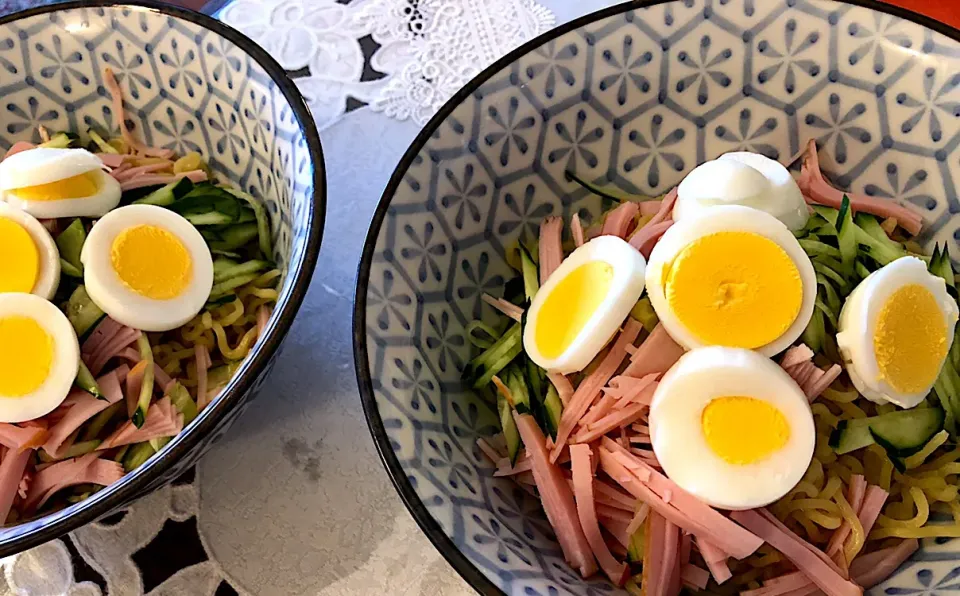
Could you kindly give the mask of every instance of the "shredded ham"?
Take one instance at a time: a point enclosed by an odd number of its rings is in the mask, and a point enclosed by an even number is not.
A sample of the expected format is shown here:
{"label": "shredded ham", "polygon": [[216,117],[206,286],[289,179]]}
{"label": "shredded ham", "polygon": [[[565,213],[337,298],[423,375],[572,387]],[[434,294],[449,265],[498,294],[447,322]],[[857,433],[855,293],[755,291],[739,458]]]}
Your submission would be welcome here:
{"label": "shredded ham", "polygon": [[732,518],[775,548],[789,560],[824,592],[829,596],[859,596],[863,593],[861,587],[844,577],[842,570],[820,550],[801,539],[765,510],[734,511],[730,514]]}
{"label": "shredded ham", "polygon": [[521,308],[501,298],[495,298],[485,293],[483,293],[480,298],[486,303],[494,308],[502,314],[512,319],[517,322],[521,322],[524,310]]}
{"label": "shredded ham", "polygon": [[578,443],[589,443],[605,435],[609,432],[617,428],[630,425],[641,417],[646,411],[648,407],[644,404],[635,404],[625,408],[614,412],[588,426],[584,431],[574,436],[573,442]]}
{"label": "shredded ham", "polygon": [[130,371],[126,379],[126,397],[127,415],[132,417],[137,408],[142,384],[149,362],[145,360],[140,360]]}
{"label": "shredded ham", "polygon": [[645,226],[630,238],[630,244],[636,248],[643,254],[644,258],[649,259],[653,248],[663,235],[674,223],[672,219],[667,220],[651,225],[649,224]]}
{"label": "shredded ham", "polygon": [[729,555],[707,540],[697,537],[696,542],[702,556],[707,565],[710,572],[717,584],[722,584],[732,577],[732,573],[729,569],[727,562]]}
{"label": "shredded ham", "polygon": [[655,512],[650,514],[647,530],[644,557],[644,573],[643,582],[647,596],[673,596],[679,593],[679,572],[678,565],[680,541],[680,528]]}
{"label": "shredded ham", "polygon": [[833,364],[829,369],[825,371],[816,366],[812,361],[814,354],[806,345],[800,344],[787,350],[781,361],[781,366],[794,380],[805,394],[809,401],[813,401],[838,378],[842,371],[841,365]]}
{"label": "shredded ham", "polygon": [[627,533],[632,535],[641,528],[650,513],[650,507],[647,503],[642,503],[631,520],[627,528]]}
{"label": "shredded ham", "polygon": [[545,218],[540,225],[539,251],[540,283],[544,284],[549,277],[563,261],[562,237],[563,219],[557,216],[551,216]]}
{"label": "shredded ham", "polygon": [[[844,520],[841,525],[833,534],[825,550],[826,554],[831,557],[840,564],[846,565],[846,562],[842,556],[842,552],[844,544],[852,529],[849,523]],[[867,487],[867,483],[863,475],[853,475],[850,480],[846,498],[854,512],[859,512],[865,498]]]}
{"label": "shredded ham", "polygon": [[270,308],[266,306],[261,306],[257,311],[256,315],[257,335],[258,338],[263,337],[264,332],[269,322],[272,312]]}
{"label": "shredded ham", "polygon": [[20,451],[39,447],[45,442],[49,433],[47,430],[41,427],[23,427],[7,423],[0,423],[0,444],[10,449]]}
{"label": "shredded ham", "polygon": [[173,157],[174,151],[167,149],[158,149],[149,147],[139,142],[132,134],[127,127],[125,120],[122,91],[112,70],[108,67],[104,69],[104,81],[111,96],[115,122],[119,129],[122,137],[129,147],[133,148],[136,152],[153,157],[160,157],[166,159]]}
{"label": "shredded ham", "polygon": [[606,392],[603,395],[594,405],[590,407],[585,415],[580,419],[580,426],[587,426],[605,416],[611,411],[619,399]]}
{"label": "shredded ham", "polygon": [[97,451],[138,443],[155,439],[175,436],[182,430],[184,422],[183,414],[178,413],[167,396],[151,404],[147,412],[146,418],[142,427],[138,428],[131,421],[127,421],[109,436],[98,446]]}
{"label": "shredded ham", "polygon": [[99,454],[93,453],[81,457],[58,462],[44,468],[38,472],[31,483],[25,503],[25,509],[31,511],[40,508],[55,493],[65,487],[88,483],[103,485],[108,485],[120,479],[123,475],[123,467],[117,462],[99,459]]}
{"label": "shredded ham", "polygon": [[573,386],[567,377],[559,373],[553,372],[548,372],[547,377],[557,391],[560,400],[565,409],[567,407],[574,393]]}
{"label": "shredded ham", "polygon": [[4,157],[9,157],[18,153],[35,148],[36,146],[35,144],[25,141],[18,141],[11,146],[7,151]]}
{"label": "shredded ham", "polygon": [[81,389],[74,389],[65,400],[64,405],[69,405],[67,412],[58,422],[49,428],[49,435],[43,446],[44,451],[52,457],[57,458],[62,457],[60,451],[68,437],[90,418],[123,399],[123,394],[115,370],[97,379],[97,383],[106,399],[99,399]]}
{"label": "shredded ham", "polygon": [[659,212],[663,201],[661,200],[647,200],[639,203],[639,214],[642,216],[654,216]]}
{"label": "shredded ham", "polygon": [[620,401],[615,405],[615,409],[622,409],[634,404],[650,405],[655,391],[658,384],[656,380],[660,377],[660,373],[652,373],[638,379],[621,375],[613,380],[619,380],[616,391],[622,392]]}
{"label": "shredded ham", "polygon": [[866,490],[862,505],[858,513],[858,517],[864,530],[864,534],[869,535],[889,495],[889,493],[880,487],[875,485],[869,485]]}
{"label": "shredded ham", "polygon": [[838,190],[826,181],[820,169],[815,139],[810,139],[804,154],[798,184],[807,202],[839,209],[844,195],[848,197],[853,211],[867,213],[883,218],[895,218],[901,227],[915,237],[921,231],[923,224],[922,216],[911,209],[891,200]]}
{"label": "shredded ham", "polygon": [[154,186],[165,185],[181,179],[186,178],[194,182],[202,182],[207,180],[207,174],[202,169],[174,174],[157,174],[143,175],[127,180],[121,181],[120,186],[122,191],[126,191],[145,187]]}
{"label": "shredded ham", "polygon": [[168,161],[139,166],[120,169],[114,169],[110,174],[120,182],[130,180],[142,175],[152,173],[161,172],[165,170],[172,170],[173,165],[173,161]]}
{"label": "shredded ham", "polygon": [[642,237],[638,237],[644,230],[652,227],[671,219],[672,211],[677,198],[677,190],[675,186],[664,198],[660,203],[658,210],[648,222],[642,227],[635,231],[629,240],[630,244],[639,250],[643,241],[649,236],[649,231]]}
{"label": "shredded ham", "polygon": [[514,413],[514,418],[528,454],[532,462],[534,476],[544,510],[561,546],[565,560],[585,577],[593,576],[597,568],[590,545],[578,521],[579,517],[573,494],[563,474],[557,466],[550,462],[543,433],[532,416]]}
{"label": "shredded ham", "polygon": [[141,331],[127,327],[125,327],[115,334],[113,338],[101,345],[89,358],[85,358],[88,368],[93,375],[99,375],[108,362],[119,354],[122,350],[136,341],[142,335]]}
{"label": "shredded ham", "polygon": [[490,445],[488,441],[481,437],[477,439],[477,445],[480,450],[487,458],[490,462],[495,464],[504,456],[497,451],[494,447]]}
{"label": "shredded ham", "polygon": [[636,226],[636,217],[641,209],[637,203],[628,201],[622,203],[607,214],[600,231],[600,235],[611,235],[626,239]]}
{"label": "shredded ham", "polygon": [[574,445],[570,448],[572,467],[574,491],[578,516],[581,528],[592,551],[604,572],[615,585],[619,587],[624,584],[628,576],[629,570],[626,565],[617,561],[607,547],[603,539],[597,518],[596,504],[594,499],[592,466],[591,459],[593,455],[589,445]]}
{"label": "shredded ham", "polygon": [[853,562],[850,568],[851,574],[857,583],[867,589],[873,587],[888,577],[920,547],[917,539],[907,539],[902,541],[896,546],[858,557]]}
{"label": "shredded ham", "polygon": [[134,158],[134,155],[98,152],[96,155],[106,166],[115,170],[125,165],[130,166],[126,162]]}
{"label": "shredded ham", "polygon": [[197,383],[198,409],[202,411],[210,402],[207,390],[208,388],[208,370],[211,365],[211,361],[208,350],[204,344],[197,344],[195,347],[195,360],[197,371]]}
{"label": "shredded ham", "polygon": [[81,347],[81,353],[86,361],[97,352],[104,344],[112,339],[122,330],[126,328],[125,326],[108,316],[106,316],[90,334]]}
{"label": "shredded ham", "polygon": [[654,373],[662,374],[675,364],[684,353],[684,349],[671,338],[662,324],[658,324],[650,334],[636,350],[630,359],[630,363],[622,374],[629,377],[641,378]]}
{"label": "shredded ham", "polygon": [[692,589],[703,590],[707,587],[710,576],[709,572],[693,564],[687,563],[682,567],[681,576],[683,583]]}
{"label": "shredded ham", "polygon": [[14,451],[13,449],[6,449],[0,459],[0,523],[5,522],[16,498],[19,494],[26,468],[33,454],[31,450]]}
{"label": "shredded ham", "polygon": [[787,369],[803,363],[810,362],[813,358],[815,354],[809,347],[802,343],[789,348],[785,353],[781,360],[780,364],[782,368]]}
{"label": "shredded ham", "polygon": [[576,248],[581,246],[585,243],[583,227],[579,215],[575,213],[572,217],[571,222],[571,234]]}
{"label": "shredded ham", "polygon": [[595,370],[580,383],[562,414],[555,445],[551,455],[551,461],[556,461],[575,427],[599,394],[601,390],[615,373],[627,355],[626,346],[633,344],[642,328],[639,322],[628,318],[623,330],[610,350]]}

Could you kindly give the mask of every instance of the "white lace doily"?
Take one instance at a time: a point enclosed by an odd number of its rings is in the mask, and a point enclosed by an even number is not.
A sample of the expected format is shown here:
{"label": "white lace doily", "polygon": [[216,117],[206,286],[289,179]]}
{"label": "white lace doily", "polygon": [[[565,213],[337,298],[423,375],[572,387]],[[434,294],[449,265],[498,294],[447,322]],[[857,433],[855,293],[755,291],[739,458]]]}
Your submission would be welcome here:
{"label": "white lace doily", "polygon": [[442,104],[481,70],[512,49],[554,26],[555,18],[552,12],[532,0],[356,0],[346,5],[330,0],[235,0],[217,15],[264,46],[287,70],[310,73],[295,79],[322,129],[346,113],[349,97],[399,120],[411,119],[419,125],[424,125]]}

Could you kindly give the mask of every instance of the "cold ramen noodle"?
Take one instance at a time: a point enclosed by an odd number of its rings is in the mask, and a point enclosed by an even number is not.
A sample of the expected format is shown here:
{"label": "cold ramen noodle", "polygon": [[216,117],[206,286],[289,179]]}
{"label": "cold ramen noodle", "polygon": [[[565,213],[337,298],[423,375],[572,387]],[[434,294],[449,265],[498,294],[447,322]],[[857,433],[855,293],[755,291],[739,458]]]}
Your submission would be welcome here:
{"label": "cold ramen noodle", "polygon": [[11,524],[83,499],[143,464],[216,398],[264,330],[276,298],[280,273],[271,262],[270,226],[263,206],[227,181],[217,182],[198,152],[182,155],[138,143],[124,123],[121,91],[111,71],[105,72],[121,136],[114,139],[91,128],[82,135],[40,129],[41,145],[18,141],[0,162],[0,518]]}
{"label": "cold ramen noodle", "polygon": [[506,319],[500,327],[474,320],[467,333],[480,352],[467,366],[463,377],[474,387],[496,396],[501,432],[477,444],[496,467],[495,476],[508,476],[539,498],[567,562],[586,578],[599,572],[634,594],[671,595],[684,589],[722,594],[855,596],[886,578],[929,537],[960,537],[960,450],[956,442],[960,412],[960,342],[954,341],[958,310],[954,271],[945,246],[925,255],[913,238],[922,228],[921,216],[896,203],[836,190],[820,173],[815,143],[809,142],[797,180],[780,164],[755,153],[728,153],[691,171],[673,191],[659,199],[622,200],[569,176],[617,205],[585,230],[579,216],[544,219],[537,239],[523,238],[507,256],[519,275],[505,285],[502,297],[483,296]]}

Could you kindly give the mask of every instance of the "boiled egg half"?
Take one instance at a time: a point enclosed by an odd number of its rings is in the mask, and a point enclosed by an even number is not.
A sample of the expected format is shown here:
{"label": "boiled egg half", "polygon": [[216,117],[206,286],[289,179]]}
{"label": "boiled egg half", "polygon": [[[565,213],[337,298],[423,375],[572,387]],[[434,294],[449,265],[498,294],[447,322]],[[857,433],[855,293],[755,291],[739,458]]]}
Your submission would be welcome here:
{"label": "boiled egg half", "polygon": [[121,190],[119,183],[103,170],[104,164],[96,155],[83,149],[66,149],[36,148],[17,153],[0,162],[0,190],[4,201],[38,218],[87,217],[101,217],[116,207],[120,202]]}
{"label": "boiled egg half", "polygon": [[657,387],[650,406],[649,425],[653,449],[665,473],[682,488],[714,507],[733,510],[749,509],[764,506],[782,497],[801,480],[811,461],[815,444],[815,426],[808,401],[796,382],[773,361],[749,350],[713,346],[688,352],[665,374]]}
{"label": "boiled egg half", "polygon": [[70,391],[78,372],[80,355],[78,340],[72,325],[64,314],[48,300],[32,294],[18,293],[0,294],[0,422],[15,423],[42,417],[59,406]]}
{"label": "boiled egg half", "polygon": [[652,304],[661,322],[674,340],[687,349],[715,345],[753,349],[766,356],[773,356],[790,346],[800,335],[811,317],[816,297],[816,280],[813,266],[797,240],[784,224],[768,213],[747,207],[731,205],[714,207],[696,216],[683,219],[669,228],[652,251],[646,271],[646,288]]}
{"label": "boiled egg half", "polygon": [[586,367],[615,334],[639,298],[644,288],[645,259],[640,252],[617,236],[599,236],[573,251],[549,277],[533,299],[528,311],[523,337],[525,351],[536,364],[547,370],[565,374],[579,371]]}
{"label": "boiled egg half", "polygon": [[107,314],[120,323],[146,331],[166,331],[183,325],[200,312],[209,297],[213,282],[213,269],[211,253],[199,231],[179,214],[161,207],[146,205],[131,205],[111,211],[93,226],[81,252],[86,288],[92,300]]}
{"label": "boiled egg half", "polygon": [[915,257],[903,257],[892,262],[866,277],[847,298],[840,315],[837,342],[849,376],[860,393],[872,401],[879,403],[890,402],[907,409],[916,406],[926,397],[939,374],[954,339],[954,330],[958,317],[958,306],[947,292],[944,280],[929,273],[923,261]]}
{"label": "boiled egg half", "polygon": [[32,293],[49,300],[53,297],[59,284],[60,272],[59,253],[53,238],[44,226],[29,214],[0,202],[0,293]]}
{"label": "boiled egg half", "polygon": [[673,212],[673,220],[678,221],[695,216],[712,207],[720,205],[741,205],[764,211],[774,216],[791,230],[802,229],[809,217],[809,210],[797,183],[786,168],[778,162],[758,153],[748,152],[731,152],[721,155],[718,159],[706,162],[691,171],[681,182],[677,189],[677,199]]}

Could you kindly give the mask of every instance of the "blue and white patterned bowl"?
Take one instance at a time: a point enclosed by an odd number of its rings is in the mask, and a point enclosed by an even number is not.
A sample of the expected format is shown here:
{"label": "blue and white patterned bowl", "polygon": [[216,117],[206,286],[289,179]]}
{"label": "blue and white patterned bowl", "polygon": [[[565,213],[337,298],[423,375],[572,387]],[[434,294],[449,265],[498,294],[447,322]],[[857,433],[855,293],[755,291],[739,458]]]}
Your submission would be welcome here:
{"label": "blue and white patterned bowl", "polygon": [[281,295],[265,335],[220,397],[146,465],[82,503],[28,523],[0,531],[0,557],[34,546],[118,509],[183,473],[230,426],[259,388],[300,305],[310,281],[319,250],[325,207],[323,159],[317,131],[304,101],[281,67],[251,40],[219,22],[199,14],[151,2],[122,3],[88,0],[22,12],[0,20],[0,153],[18,140],[38,140],[37,125],[52,131],[83,131],[92,126],[118,133],[101,70],[111,66],[125,91],[127,117],[137,136],[149,144],[182,152],[201,151],[220,178],[232,181],[264,202],[272,220],[275,260],[284,272]]}
{"label": "blue and white patterned bowl", "polygon": [[[533,233],[545,215],[596,217],[600,201],[564,178],[566,169],[596,183],[650,196],[664,193],[695,165],[729,150],[753,150],[789,163],[808,138],[818,139],[824,168],[840,186],[908,203],[923,214],[926,226],[921,242],[947,241],[955,246],[960,235],[960,148],[960,32],[876,2],[845,3],[816,0],[685,0],[624,4],[580,19],[526,44],[483,72],[442,109],[408,149],[384,194],[368,237],[360,269],[354,325],[357,372],[367,418],[385,464],[408,508],[443,555],[479,592],[523,594],[600,594],[614,590],[602,581],[583,582],[563,561],[538,504],[505,479],[496,479],[474,442],[498,427],[492,407],[459,384],[459,372],[470,353],[463,326],[478,315],[492,322],[495,315],[479,301],[482,291],[498,293],[509,272],[503,249],[523,232]],[[955,544],[931,542],[885,586],[894,593],[925,592],[944,582],[956,588],[960,554]]]}

